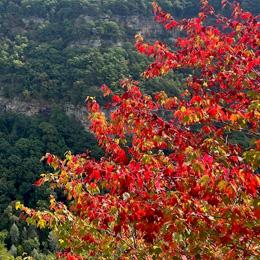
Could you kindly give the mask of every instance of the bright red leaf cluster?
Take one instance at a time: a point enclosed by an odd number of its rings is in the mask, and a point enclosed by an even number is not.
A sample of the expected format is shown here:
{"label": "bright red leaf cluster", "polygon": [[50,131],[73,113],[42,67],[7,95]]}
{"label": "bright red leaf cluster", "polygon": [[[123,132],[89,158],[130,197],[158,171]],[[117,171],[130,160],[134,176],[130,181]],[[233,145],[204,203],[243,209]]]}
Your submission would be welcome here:
{"label": "bright red leaf cluster", "polygon": [[[112,95],[110,113],[108,118],[94,98],[87,98],[87,106],[91,127],[106,155],[98,161],[91,159],[88,154],[72,155],[68,152],[64,161],[48,153],[45,158],[55,171],[50,174],[43,174],[37,185],[49,182],[53,190],[62,189],[67,197],[67,203],[59,202],[52,195],[50,211],[42,212],[32,210],[18,204],[28,222],[42,227],[49,226],[57,233],[63,251],[58,257],[69,259],[171,259],[243,259],[259,255],[259,219],[260,215],[258,194],[259,182],[258,174],[260,153],[259,146],[259,68],[260,62],[259,55],[260,35],[258,18],[242,10],[238,4],[222,0],[222,4],[233,8],[232,18],[228,18],[216,13],[206,0],[203,0],[201,12],[197,18],[175,21],[172,16],[166,13],[154,1],[153,6],[156,20],[167,28],[181,31],[184,36],[177,39],[175,46],[170,47],[161,42],[157,41],[152,44],[146,43],[139,34],[136,38],[136,49],[155,60],[144,73],[145,77],[150,78],[165,74],[172,70],[182,70],[188,74],[181,97],[168,97],[165,92],[159,92],[152,97],[141,92],[136,81],[126,80],[121,82],[124,92],[120,95],[114,95],[106,85],[101,86],[105,96]],[[229,140],[229,134],[235,131],[242,131],[252,139],[251,147],[247,150]]]}

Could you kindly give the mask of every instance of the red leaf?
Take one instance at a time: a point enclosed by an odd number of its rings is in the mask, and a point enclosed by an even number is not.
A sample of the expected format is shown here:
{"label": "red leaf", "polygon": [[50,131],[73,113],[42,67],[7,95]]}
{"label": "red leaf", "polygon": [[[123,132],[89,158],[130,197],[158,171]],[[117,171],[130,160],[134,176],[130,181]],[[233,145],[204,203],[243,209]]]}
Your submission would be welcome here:
{"label": "red leaf", "polygon": [[37,186],[38,187],[42,185],[45,181],[45,179],[43,178],[42,178],[38,179],[38,180],[34,182],[34,186]]}
{"label": "red leaf", "polygon": [[247,20],[251,18],[252,16],[253,15],[249,12],[244,12],[242,13],[241,13],[240,17],[245,20]]}
{"label": "red leaf", "polygon": [[122,149],[121,148],[117,150],[114,161],[117,163],[126,163],[128,160],[126,154],[126,152]]}
{"label": "red leaf", "polygon": [[101,89],[103,92],[104,96],[107,96],[111,94],[112,93],[111,89],[106,85],[104,83],[101,87]]}
{"label": "red leaf", "polygon": [[112,97],[112,101],[115,103],[120,103],[121,102],[121,98],[117,95],[115,95]]}
{"label": "red leaf", "polygon": [[174,20],[171,21],[171,22],[165,25],[165,28],[168,30],[170,30],[178,25],[178,24],[179,23]]}
{"label": "red leaf", "polygon": [[223,8],[227,5],[228,1],[229,0],[222,0],[221,3],[221,4]]}
{"label": "red leaf", "polygon": [[92,178],[96,180],[99,180],[101,176],[100,173],[100,171],[98,170],[93,170],[93,171],[90,176]]}
{"label": "red leaf", "polygon": [[53,160],[53,156],[51,154],[47,154],[47,163],[50,165],[51,164]]}
{"label": "red leaf", "polygon": [[190,103],[192,104],[196,103],[200,103],[202,100],[203,99],[199,96],[195,96],[191,99]]}

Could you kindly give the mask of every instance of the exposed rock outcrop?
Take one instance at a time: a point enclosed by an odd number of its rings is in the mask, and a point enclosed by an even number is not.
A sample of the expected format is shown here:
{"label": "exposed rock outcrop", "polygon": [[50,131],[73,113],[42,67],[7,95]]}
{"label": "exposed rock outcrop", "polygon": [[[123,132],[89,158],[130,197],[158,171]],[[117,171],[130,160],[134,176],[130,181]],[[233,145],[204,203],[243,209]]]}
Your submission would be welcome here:
{"label": "exposed rock outcrop", "polygon": [[[31,99],[22,100],[22,99],[17,97],[10,99],[12,98],[6,98],[0,90],[0,110],[3,112],[9,112],[27,115],[28,116],[33,116],[42,113],[50,113],[54,105],[37,100]],[[88,124],[87,115],[85,107],[81,106],[75,106],[71,104],[66,103],[62,106],[64,111],[69,117],[73,117],[76,119],[81,122],[81,124],[86,128],[84,129],[88,129]]]}

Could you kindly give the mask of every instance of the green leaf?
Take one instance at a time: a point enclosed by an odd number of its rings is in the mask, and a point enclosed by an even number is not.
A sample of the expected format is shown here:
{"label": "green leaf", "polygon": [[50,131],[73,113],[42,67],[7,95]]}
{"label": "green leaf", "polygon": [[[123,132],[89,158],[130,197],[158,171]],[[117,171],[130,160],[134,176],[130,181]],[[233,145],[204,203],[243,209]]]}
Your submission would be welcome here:
{"label": "green leaf", "polygon": [[227,182],[223,180],[222,180],[218,183],[218,187],[221,191],[226,188],[227,184]]}
{"label": "green leaf", "polygon": [[207,185],[210,179],[208,175],[205,175],[201,177],[199,181],[199,183],[203,186]]}

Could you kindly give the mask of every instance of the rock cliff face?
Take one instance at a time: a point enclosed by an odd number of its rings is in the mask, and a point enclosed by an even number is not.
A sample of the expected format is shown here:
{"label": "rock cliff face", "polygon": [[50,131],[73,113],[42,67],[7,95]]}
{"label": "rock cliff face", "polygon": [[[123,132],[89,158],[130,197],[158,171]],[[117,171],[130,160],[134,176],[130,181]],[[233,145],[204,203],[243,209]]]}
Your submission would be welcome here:
{"label": "rock cliff face", "polygon": [[144,16],[132,15],[130,16],[115,16],[116,21],[120,24],[122,24],[125,28],[130,29],[131,29],[148,37],[149,36],[163,32],[162,31],[162,27],[154,22],[153,17],[154,16]]}
{"label": "rock cliff face", "polygon": [[[130,15],[126,16],[113,15],[112,17],[106,16],[102,17],[101,21],[114,22],[118,25],[120,29],[124,28],[124,31],[129,33],[128,37],[109,39],[104,40],[99,35],[95,33],[95,29],[93,27],[93,35],[77,41],[71,42],[68,47],[78,47],[85,46],[98,48],[103,44],[107,44],[111,46],[122,46],[123,42],[129,41],[134,42],[134,35],[138,33],[142,34],[146,38],[152,40],[163,32],[162,26],[154,22],[152,14],[151,16]],[[89,25],[95,22],[96,18],[91,16],[79,16],[76,20],[74,26],[76,28],[81,26],[85,23]]]}
{"label": "rock cliff face", "polygon": [[[128,41],[134,41],[134,35],[137,33],[141,33],[146,39],[153,39],[157,35],[163,32],[162,27],[154,22],[152,13],[144,16],[140,15],[105,15],[102,14],[97,17],[89,15],[80,15],[70,21],[75,29],[85,28],[89,34],[82,34],[76,39],[70,39],[64,43],[64,48],[68,47],[77,49],[81,47],[91,47],[98,48],[104,45],[111,46],[121,46]],[[30,44],[30,48],[35,48],[36,52],[39,46],[45,46],[45,37],[42,43],[40,35],[45,30],[50,30],[52,26],[59,28],[57,31],[57,35],[59,35],[61,28],[65,30],[67,26],[62,23],[54,22],[47,16],[43,18],[35,15],[25,15],[17,18],[16,16],[12,14],[15,17],[13,26],[9,28],[13,35],[21,35],[27,37]],[[42,101],[30,98],[31,97],[24,98],[20,95],[13,98],[6,98],[0,88],[0,109],[7,112],[20,113],[31,116],[41,113],[47,113],[52,110],[53,105],[46,101]],[[75,117],[78,120],[88,129],[88,123],[85,107],[83,106],[77,106],[67,103],[66,103],[61,106],[67,115]],[[97,25],[100,21],[103,28],[102,21],[115,23],[120,32],[118,37],[105,39],[96,31]],[[52,75],[49,77],[53,80],[52,72],[43,73],[39,72],[35,72],[35,78],[41,82],[41,77]],[[49,50],[43,48],[42,52],[46,51],[46,55],[50,55]],[[41,67],[43,59],[39,59],[40,63],[36,65]],[[58,51],[50,47],[51,51]],[[35,57],[30,58],[35,62]],[[60,80],[55,78],[54,78],[54,80]]]}
{"label": "rock cliff face", "polygon": [[[8,112],[19,113],[24,114],[28,116],[32,116],[37,114],[40,112],[41,108],[41,107],[38,101],[23,101],[18,98],[15,98],[11,99],[4,97],[1,93],[0,96],[0,106],[1,112]],[[45,109],[47,109],[46,106]]]}
{"label": "rock cliff face", "polygon": [[81,122],[81,123],[87,131],[89,128],[89,124],[88,122],[86,108],[82,106],[75,106],[71,104],[65,104],[63,108],[65,112],[68,116],[76,118],[77,120]]}
{"label": "rock cliff face", "polygon": [[[1,112],[9,112],[27,115],[28,116],[33,116],[42,113],[50,113],[54,104],[48,104],[45,102],[37,100],[31,99],[22,100],[21,98],[17,97],[12,99],[4,97],[4,96],[0,90],[0,108]],[[87,115],[85,107],[81,106],[75,106],[67,103],[63,105],[63,109],[66,114],[70,117],[74,117],[76,119],[81,122],[81,123],[87,131],[88,129],[88,124]]]}

